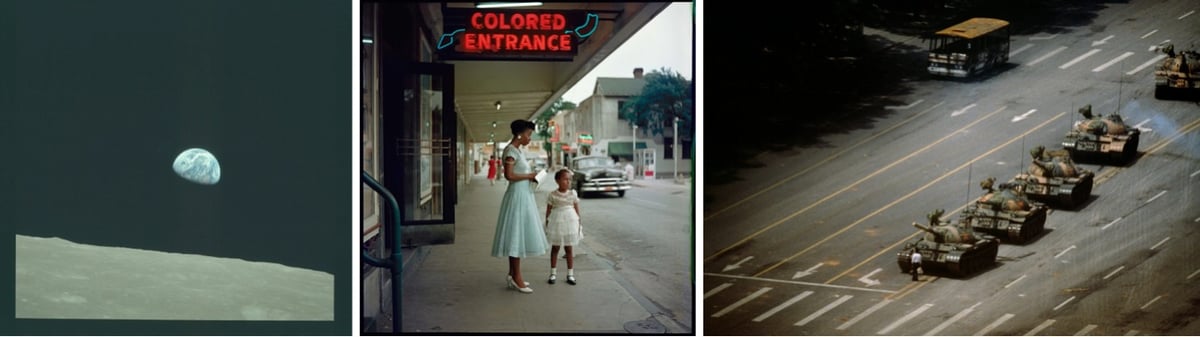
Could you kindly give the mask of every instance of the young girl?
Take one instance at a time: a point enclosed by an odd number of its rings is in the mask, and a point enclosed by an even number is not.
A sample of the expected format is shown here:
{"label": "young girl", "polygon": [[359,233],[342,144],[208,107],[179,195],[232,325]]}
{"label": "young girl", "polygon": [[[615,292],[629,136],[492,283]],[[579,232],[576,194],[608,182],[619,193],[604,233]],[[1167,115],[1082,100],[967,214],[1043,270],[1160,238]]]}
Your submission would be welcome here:
{"label": "young girl", "polygon": [[583,236],[579,213],[578,195],[575,191],[569,189],[571,182],[571,172],[566,169],[561,169],[556,174],[554,178],[559,188],[549,194],[547,207],[546,236],[551,245],[551,271],[548,282],[553,285],[556,281],[556,269],[559,247],[563,246],[568,267],[567,274],[567,282],[572,285],[577,284],[573,272],[573,255],[572,246],[577,244]]}

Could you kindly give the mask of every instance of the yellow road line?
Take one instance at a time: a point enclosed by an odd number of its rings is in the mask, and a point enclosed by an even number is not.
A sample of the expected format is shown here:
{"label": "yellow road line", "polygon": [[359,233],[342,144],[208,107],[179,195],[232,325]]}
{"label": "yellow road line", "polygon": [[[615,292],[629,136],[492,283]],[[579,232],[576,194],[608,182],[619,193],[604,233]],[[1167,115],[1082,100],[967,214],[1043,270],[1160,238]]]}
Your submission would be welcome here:
{"label": "yellow road line", "polygon": [[861,218],[853,223],[815,243],[807,248],[772,265],[753,276],[760,276],[784,264],[848,230],[860,223],[909,198],[962,169],[1010,144],[1047,125],[1051,122],[1063,116],[1067,112],[1062,112],[1057,115],[1000,145],[993,147],[993,149],[984,153],[948,172],[919,188],[892,202]]}
{"label": "yellow road line", "polygon": [[709,262],[721,255],[743,244],[767,231],[836,196],[889,169],[894,166],[899,164],[914,156],[923,152],[959,133],[992,116],[1004,110],[1005,106],[971,123],[912,153],[866,176],[838,191],[833,193],[802,209],[759,230],[731,245],[718,251],[703,260]]}
{"label": "yellow road line", "polygon": [[945,102],[940,102],[935,105],[910,117],[895,125],[873,135],[847,148],[840,151],[817,163],[774,184],[765,188],[705,217],[704,220],[706,221],[753,198],[775,188],[828,162],[853,149],[885,134],[896,128],[905,125],[910,121],[942,105]]}

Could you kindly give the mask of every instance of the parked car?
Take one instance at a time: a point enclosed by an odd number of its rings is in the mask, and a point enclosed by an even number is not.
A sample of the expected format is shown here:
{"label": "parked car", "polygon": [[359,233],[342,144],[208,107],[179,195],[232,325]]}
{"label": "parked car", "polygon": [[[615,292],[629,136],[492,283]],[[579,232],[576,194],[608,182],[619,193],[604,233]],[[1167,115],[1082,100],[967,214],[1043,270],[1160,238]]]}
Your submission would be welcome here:
{"label": "parked car", "polygon": [[581,196],[589,192],[615,192],[621,197],[625,196],[625,191],[631,188],[630,177],[626,177],[625,170],[620,167],[610,158],[606,156],[586,156],[574,158],[570,163],[569,168],[573,173],[572,186]]}

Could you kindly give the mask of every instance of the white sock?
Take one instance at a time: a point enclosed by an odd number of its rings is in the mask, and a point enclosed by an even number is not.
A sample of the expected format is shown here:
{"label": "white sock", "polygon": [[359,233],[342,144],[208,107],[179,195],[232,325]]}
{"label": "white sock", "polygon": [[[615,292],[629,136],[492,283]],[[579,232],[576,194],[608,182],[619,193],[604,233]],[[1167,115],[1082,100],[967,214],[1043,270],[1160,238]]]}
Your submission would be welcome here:
{"label": "white sock", "polygon": [[568,269],[568,276],[573,276],[573,269]]}
{"label": "white sock", "polygon": [[551,275],[556,275],[556,268],[552,268],[551,271]]}

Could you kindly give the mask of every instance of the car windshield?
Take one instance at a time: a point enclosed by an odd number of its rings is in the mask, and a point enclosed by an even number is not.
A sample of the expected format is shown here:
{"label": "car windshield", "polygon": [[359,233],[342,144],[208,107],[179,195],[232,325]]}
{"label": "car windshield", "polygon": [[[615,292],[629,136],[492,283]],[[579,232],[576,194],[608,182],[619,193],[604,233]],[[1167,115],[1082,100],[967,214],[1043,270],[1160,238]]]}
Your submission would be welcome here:
{"label": "car windshield", "polygon": [[614,166],[613,160],[609,158],[598,157],[596,158],[585,158],[576,160],[575,163],[577,168],[582,169],[598,167],[610,167]]}

